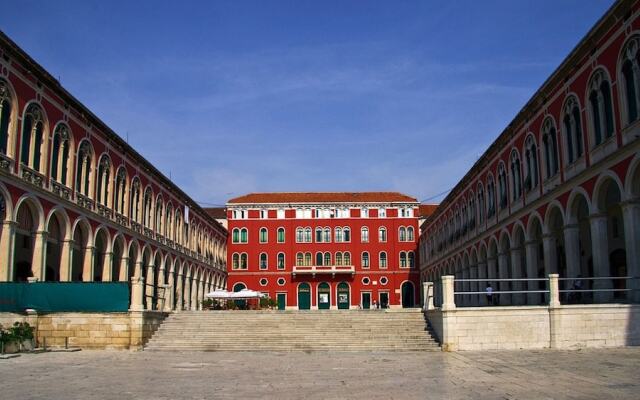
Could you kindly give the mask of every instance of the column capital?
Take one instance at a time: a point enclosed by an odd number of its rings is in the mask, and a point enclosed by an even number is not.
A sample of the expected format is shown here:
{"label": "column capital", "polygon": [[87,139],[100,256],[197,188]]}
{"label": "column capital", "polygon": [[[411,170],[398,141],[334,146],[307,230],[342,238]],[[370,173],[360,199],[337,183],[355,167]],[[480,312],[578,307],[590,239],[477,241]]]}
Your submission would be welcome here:
{"label": "column capital", "polygon": [[609,216],[605,213],[593,213],[588,216],[589,220],[592,221],[601,219],[605,219]]}
{"label": "column capital", "polygon": [[571,223],[573,224],[568,224],[564,225],[563,229],[564,231],[571,230],[579,230],[579,224],[575,223]]}

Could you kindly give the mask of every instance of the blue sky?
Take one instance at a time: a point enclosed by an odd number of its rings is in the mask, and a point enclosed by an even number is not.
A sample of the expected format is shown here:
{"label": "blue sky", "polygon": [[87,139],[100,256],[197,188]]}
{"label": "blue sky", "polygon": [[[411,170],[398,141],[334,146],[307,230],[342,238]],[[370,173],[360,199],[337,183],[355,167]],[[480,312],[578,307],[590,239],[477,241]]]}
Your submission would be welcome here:
{"label": "blue sky", "polygon": [[333,191],[398,190],[423,200],[453,187],[562,60],[612,4],[612,0],[494,1],[145,1],[43,1],[11,0],[4,2],[0,14],[0,28],[97,115],[196,200],[204,204],[222,204],[230,198],[254,191]]}

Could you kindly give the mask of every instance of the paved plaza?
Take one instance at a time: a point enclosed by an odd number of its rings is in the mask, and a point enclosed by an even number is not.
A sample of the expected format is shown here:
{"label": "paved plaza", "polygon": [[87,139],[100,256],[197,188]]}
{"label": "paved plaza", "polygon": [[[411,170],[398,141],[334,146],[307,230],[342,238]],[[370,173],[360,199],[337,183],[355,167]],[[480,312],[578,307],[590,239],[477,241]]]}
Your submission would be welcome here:
{"label": "paved plaza", "polygon": [[269,353],[213,352],[205,353],[97,351],[38,354],[0,361],[0,397],[5,400],[16,399],[214,399],[218,398],[283,399],[485,399],[517,398],[522,399],[560,398],[593,399],[616,398],[640,398],[640,348],[610,349],[612,350],[467,352],[457,353],[428,352],[416,353]]}

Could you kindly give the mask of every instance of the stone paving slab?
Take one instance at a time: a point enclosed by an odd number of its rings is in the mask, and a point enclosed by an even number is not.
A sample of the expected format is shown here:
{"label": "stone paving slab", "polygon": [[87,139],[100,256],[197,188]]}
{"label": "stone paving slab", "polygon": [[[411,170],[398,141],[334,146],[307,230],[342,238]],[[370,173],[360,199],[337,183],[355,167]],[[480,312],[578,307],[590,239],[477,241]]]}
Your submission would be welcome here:
{"label": "stone paving slab", "polygon": [[0,360],[0,396],[3,400],[20,399],[221,399],[234,398],[257,399],[576,399],[640,399],[640,348],[633,348],[568,351],[504,351],[445,353],[439,352],[393,353],[309,353],[157,352],[89,351],[66,353],[25,354],[18,358]]}

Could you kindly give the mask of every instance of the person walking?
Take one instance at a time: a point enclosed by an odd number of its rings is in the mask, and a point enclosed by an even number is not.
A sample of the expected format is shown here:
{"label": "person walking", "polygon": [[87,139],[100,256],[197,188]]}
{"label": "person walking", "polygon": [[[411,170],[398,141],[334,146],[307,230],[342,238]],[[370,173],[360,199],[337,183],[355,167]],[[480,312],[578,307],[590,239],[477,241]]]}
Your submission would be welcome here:
{"label": "person walking", "polygon": [[490,282],[489,284],[488,282],[486,289],[485,288],[487,299],[487,305],[494,305],[494,300],[493,289]]}

